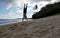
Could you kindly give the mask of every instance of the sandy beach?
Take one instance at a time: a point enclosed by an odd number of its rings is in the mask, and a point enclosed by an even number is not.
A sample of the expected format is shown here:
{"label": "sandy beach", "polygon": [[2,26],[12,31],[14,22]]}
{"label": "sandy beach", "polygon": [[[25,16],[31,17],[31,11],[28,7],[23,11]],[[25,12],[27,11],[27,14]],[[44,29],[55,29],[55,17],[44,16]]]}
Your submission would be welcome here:
{"label": "sandy beach", "polygon": [[0,25],[0,38],[60,38],[60,15],[56,15],[58,16],[51,16],[43,18],[37,19],[30,21],[21,22],[17,23],[4,25]]}

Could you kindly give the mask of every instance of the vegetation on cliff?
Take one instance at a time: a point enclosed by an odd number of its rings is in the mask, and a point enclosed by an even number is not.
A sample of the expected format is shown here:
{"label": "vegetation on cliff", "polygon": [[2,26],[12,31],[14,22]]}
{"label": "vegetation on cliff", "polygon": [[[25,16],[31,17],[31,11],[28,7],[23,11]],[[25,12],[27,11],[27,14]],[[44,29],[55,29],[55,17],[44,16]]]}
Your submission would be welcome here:
{"label": "vegetation on cliff", "polygon": [[49,4],[44,7],[38,12],[32,15],[33,20],[34,19],[41,18],[53,15],[59,13],[60,13],[60,2],[52,4]]}

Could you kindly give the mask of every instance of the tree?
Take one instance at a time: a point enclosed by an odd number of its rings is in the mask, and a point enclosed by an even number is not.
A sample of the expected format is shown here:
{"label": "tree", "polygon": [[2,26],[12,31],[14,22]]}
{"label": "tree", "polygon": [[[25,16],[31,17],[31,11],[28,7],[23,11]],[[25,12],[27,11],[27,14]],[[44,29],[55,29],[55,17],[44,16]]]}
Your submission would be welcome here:
{"label": "tree", "polygon": [[51,4],[46,5],[46,7],[44,7],[38,12],[32,15],[33,20],[34,19],[41,18],[53,15],[59,13],[60,13],[60,1],[59,3]]}

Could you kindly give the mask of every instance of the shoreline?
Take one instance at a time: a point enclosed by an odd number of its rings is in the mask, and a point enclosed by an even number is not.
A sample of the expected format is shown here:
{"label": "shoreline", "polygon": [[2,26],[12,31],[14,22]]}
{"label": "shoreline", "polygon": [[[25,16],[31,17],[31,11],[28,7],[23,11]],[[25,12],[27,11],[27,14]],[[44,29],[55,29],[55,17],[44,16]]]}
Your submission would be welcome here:
{"label": "shoreline", "polygon": [[[10,23],[0,24],[0,26],[5,25],[16,24],[16,23],[27,22],[27,20],[26,20],[23,21],[13,22]],[[31,21],[33,19],[29,19],[28,21]]]}
{"label": "shoreline", "polygon": [[0,26],[5,25],[13,24],[18,23],[20,22],[13,22],[11,23],[0,24]]}
{"label": "shoreline", "polygon": [[[16,22],[18,23],[9,24],[2,26],[1,24],[0,29],[0,38],[52,38],[57,37],[55,38],[60,38],[59,34],[60,36],[60,16],[50,16],[52,17],[40,18],[42,19],[37,19],[30,21]],[[53,36],[53,34],[54,34],[54,35]]]}

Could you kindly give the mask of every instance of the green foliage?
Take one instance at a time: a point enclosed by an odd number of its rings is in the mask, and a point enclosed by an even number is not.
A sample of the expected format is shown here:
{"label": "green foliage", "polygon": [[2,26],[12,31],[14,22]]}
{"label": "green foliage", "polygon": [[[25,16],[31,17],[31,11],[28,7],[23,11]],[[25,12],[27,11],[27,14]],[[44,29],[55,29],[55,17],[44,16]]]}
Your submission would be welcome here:
{"label": "green foliage", "polygon": [[46,5],[46,7],[43,7],[42,10],[41,10],[38,12],[32,15],[33,20],[34,19],[41,18],[53,15],[59,13],[60,13],[60,2],[58,3]]}

